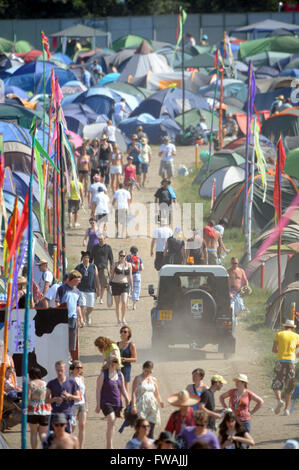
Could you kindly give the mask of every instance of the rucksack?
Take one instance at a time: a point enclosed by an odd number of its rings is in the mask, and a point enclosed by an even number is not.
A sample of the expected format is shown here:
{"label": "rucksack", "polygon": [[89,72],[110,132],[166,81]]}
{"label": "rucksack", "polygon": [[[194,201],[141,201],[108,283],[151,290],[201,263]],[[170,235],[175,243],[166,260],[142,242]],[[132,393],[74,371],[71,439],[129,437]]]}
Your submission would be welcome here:
{"label": "rucksack", "polygon": [[132,272],[133,274],[139,272],[140,268],[140,258],[136,255],[130,255],[129,261],[132,265]]}

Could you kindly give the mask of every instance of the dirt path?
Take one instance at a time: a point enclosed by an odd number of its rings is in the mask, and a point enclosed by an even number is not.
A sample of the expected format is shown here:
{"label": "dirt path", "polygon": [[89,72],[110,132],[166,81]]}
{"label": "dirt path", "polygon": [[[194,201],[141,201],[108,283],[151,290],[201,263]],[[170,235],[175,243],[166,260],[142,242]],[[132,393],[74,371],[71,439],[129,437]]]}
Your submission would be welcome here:
{"label": "dirt path", "polygon": [[[151,335],[150,312],[153,302],[147,292],[147,286],[151,283],[157,286],[157,274],[153,267],[153,260],[150,256],[150,238],[139,238],[135,239],[110,239],[108,243],[112,246],[115,256],[121,248],[127,250],[135,243],[139,248],[139,253],[144,262],[145,270],[142,276],[142,284],[141,299],[135,312],[129,307],[127,320],[133,331],[133,340],[137,346],[138,360],[132,367],[132,377],[141,372],[142,365],[145,360],[152,360],[154,364],[154,375],[158,378],[160,393],[166,405],[161,411],[161,426],[156,428],[155,437],[163,429],[173,408],[165,402],[168,396],[183,389],[191,380],[191,371],[198,366],[206,371],[205,383],[209,385],[211,376],[216,373],[223,375],[228,381],[223,390],[227,390],[233,386],[232,378],[238,371],[247,374],[250,381],[249,388],[262,397],[266,403],[252,419],[252,434],[258,448],[281,448],[287,438],[298,438],[297,409],[290,417],[276,416],[268,409],[274,406],[273,394],[270,389],[271,377],[266,377],[260,363],[256,338],[253,332],[249,332],[241,320],[237,328],[237,352],[231,360],[224,360],[222,354],[217,353],[215,347],[208,345],[204,351],[191,351],[185,347],[170,348],[168,354],[160,358],[151,349]],[[95,414],[95,386],[102,359],[94,345],[94,339],[100,335],[119,341],[119,329],[116,325],[115,309],[97,304],[92,320],[92,326],[80,330],[80,358],[84,366],[89,408],[85,447],[91,449],[105,449],[106,423],[101,415]],[[80,216],[81,227],[67,232],[67,255],[74,257],[79,261],[84,233],[88,223],[88,214],[81,211]],[[154,152],[153,164],[150,169],[148,187],[141,191],[135,191],[135,201],[142,202],[153,201],[153,195],[159,184],[157,152]],[[132,436],[132,428],[126,428],[122,434],[117,432],[122,422],[118,421],[114,438],[115,448],[121,449]],[[194,149],[190,147],[177,148],[177,161],[190,166],[194,160]],[[4,434],[11,448],[20,448],[20,425]],[[219,406],[217,395],[215,404]]]}

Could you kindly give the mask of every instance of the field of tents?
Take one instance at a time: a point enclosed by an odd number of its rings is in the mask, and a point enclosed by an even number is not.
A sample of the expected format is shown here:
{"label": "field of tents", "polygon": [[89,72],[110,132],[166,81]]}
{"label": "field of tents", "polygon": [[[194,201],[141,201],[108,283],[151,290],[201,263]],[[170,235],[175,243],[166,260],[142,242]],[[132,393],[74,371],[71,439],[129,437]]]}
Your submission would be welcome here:
{"label": "field of tents", "polygon": [[[53,105],[53,76],[59,85],[64,122],[65,164],[71,174],[84,139],[99,138],[108,119],[114,119],[115,105],[122,99],[126,100],[126,116],[118,126],[116,138],[121,151],[125,153],[132,134],[141,124],[152,145],[160,145],[165,134],[177,145],[199,146],[201,163],[193,182],[198,189],[198,198],[214,199],[211,217],[217,220],[224,217],[228,220],[228,227],[244,227],[244,200],[248,199],[252,182],[253,186],[251,221],[252,239],[250,260],[245,252],[242,262],[251,283],[260,285],[260,266],[265,265],[265,286],[274,293],[269,303],[279,303],[284,294],[297,300],[299,289],[288,290],[290,285],[299,280],[297,267],[299,223],[296,219],[297,212],[288,220],[281,234],[281,251],[282,291],[278,292],[275,271],[277,264],[277,238],[257,260],[255,256],[267,236],[274,232],[277,222],[273,200],[277,185],[276,172],[277,168],[278,142],[282,142],[286,158],[280,180],[281,202],[281,216],[287,211],[298,194],[299,182],[299,111],[296,80],[299,76],[299,26],[268,20],[263,22],[234,30],[218,44],[178,45],[146,39],[136,35],[125,35],[112,42],[112,49],[83,47],[76,51],[74,45],[78,38],[84,43],[80,24],[60,33],[69,40],[53,50],[49,39],[49,55],[43,48],[36,50],[26,41],[12,42],[0,37],[0,77],[2,84],[2,101],[0,105],[0,133],[3,137],[4,172],[3,195],[8,220],[13,211],[16,196],[21,213],[29,183],[31,171],[32,135],[30,131],[34,118],[37,126],[36,138],[52,159],[55,150],[50,146],[55,132],[50,112]],[[46,200],[47,213],[40,215],[41,189],[38,173],[35,169],[33,187],[33,221],[35,259],[47,259],[53,269],[53,232],[43,233],[41,217],[51,217],[52,196],[45,191],[41,201]],[[220,123],[229,113],[238,125],[237,134],[219,139]],[[271,114],[273,102],[282,94],[284,100],[290,98],[290,106]],[[202,117],[207,126],[209,151],[200,148],[203,142]],[[252,115],[248,126],[252,83],[250,75],[254,74],[255,90]],[[91,86],[84,85],[83,72],[85,68],[91,73]],[[254,174],[248,173],[248,160],[253,154],[255,163]],[[257,141],[264,164],[264,174],[258,164]],[[237,34],[246,32],[253,37],[249,40],[239,39]],[[258,140],[251,126],[254,121],[258,127]],[[269,326],[274,326],[277,319],[268,321]],[[100,75],[94,70],[96,60]],[[88,38],[88,27],[83,32]],[[61,264],[59,257],[54,264]]]}

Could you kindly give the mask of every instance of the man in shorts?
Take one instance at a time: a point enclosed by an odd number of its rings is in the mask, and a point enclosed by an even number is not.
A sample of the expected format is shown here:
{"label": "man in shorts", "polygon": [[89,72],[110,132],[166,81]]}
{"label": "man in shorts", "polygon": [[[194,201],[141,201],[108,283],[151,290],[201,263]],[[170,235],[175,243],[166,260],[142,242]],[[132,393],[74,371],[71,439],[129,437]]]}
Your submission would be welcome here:
{"label": "man in shorts", "polygon": [[174,176],[174,171],[173,158],[176,154],[176,149],[175,145],[171,143],[170,137],[166,136],[163,139],[164,143],[160,146],[159,154],[158,154],[161,158],[159,174],[162,178],[170,178]]}
{"label": "man in shorts", "polygon": [[58,306],[65,303],[67,304],[68,313],[69,335],[69,351],[73,360],[77,360],[77,324],[78,322],[82,328],[84,326],[84,322],[81,310],[81,306],[84,306],[84,300],[82,295],[78,288],[82,277],[81,273],[76,270],[72,270],[69,274],[68,280],[58,288],[56,298],[56,305]]}
{"label": "man in shorts", "polygon": [[166,245],[167,239],[173,235],[172,229],[168,226],[166,219],[161,219],[161,227],[156,227],[153,233],[151,244],[151,249],[150,253],[152,258],[154,255],[154,248],[155,250],[155,257],[154,266],[157,271],[159,271],[163,265],[164,259],[164,250]]}
{"label": "man in shorts", "polygon": [[124,238],[126,234],[127,222],[127,218],[129,207],[130,202],[131,204],[131,197],[130,192],[125,189],[123,184],[121,183],[118,190],[114,193],[112,202],[113,206],[116,206],[115,213],[115,218],[116,238],[120,237],[119,236],[119,224],[122,228],[121,238]]}
{"label": "man in shorts", "polygon": [[105,236],[102,233],[99,237],[99,244],[92,247],[91,255],[98,270],[98,273],[100,285],[100,304],[103,304],[104,302],[103,298],[108,285],[108,261],[109,263],[109,268],[111,273],[114,262],[113,254],[111,246],[107,244]]}
{"label": "man in shorts", "polygon": [[78,181],[78,186],[79,194],[78,192],[74,181],[73,179],[70,183],[70,196],[68,202],[68,207],[69,223],[68,228],[76,227],[80,227],[80,224],[78,223],[78,219],[80,204],[80,200],[82,204],[84,199],[83,190],[83,185],[82,183]]}
{"label": "man in shorts", "polygon": [[43,295],[43,297],[42,297],[37,305],[39,307],[43,307],[48,308],[48,300],[46,296],[51,286],[52,286],[54,277],[52,273],[48,268],[48,262],[45,260],[41,260],[35,265],[38,266],[40,272],[40,276],[36,283],[41,291]]}
{"label": "man in shorts", "polygon": [[[296,349],[299,345],[299,335],[294,331],[296,327],[294,320],[287,319],[283,325],[284,326],[284,330],[277,333],[273,343],[272,352],[276,354],[276,361],[274,369],[274,375],[272,384],[272,388],[275,394],[277,401],[277,405],[275,409],[275,414],[279,414],[281,408],[285,405],[284,415],[288,416],[290,413],[291,398],[295,388],[295,371]],[[281,397],[281,392],[285,385],[285,403]]]}

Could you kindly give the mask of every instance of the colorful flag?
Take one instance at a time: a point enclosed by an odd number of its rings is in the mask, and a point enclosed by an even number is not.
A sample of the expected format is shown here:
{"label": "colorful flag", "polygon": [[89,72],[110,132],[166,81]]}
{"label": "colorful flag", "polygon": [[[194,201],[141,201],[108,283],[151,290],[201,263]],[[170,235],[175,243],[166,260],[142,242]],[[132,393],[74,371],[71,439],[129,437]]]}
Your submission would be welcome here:
{"label": "colorful flag", "polygon": [[41,31],[41,38],[43,50],[45,50],[47,55],[47,59],[50,60],[50,50],[48,41],[48,37],[45,35],[43,31]]}
{"label": "colorful flag", "polygon": [[183,35],[183,26],[187,18],[187,14],[183,9],[181,6],[180,8],[177,20],[177,28],[176,35],[177,43],[175,49],[174,49],[170,64],[172,67],[174,59],[180,43],[182,41]]}
{"label": "colorful flag", "polygon": [[257,166],[260,174],[261,174],[262,183],[264,191],[263,198],[263,202],[265,202],[267,188],[266,171],[266,161],[262,150],[259,141],[259,126],[256,120],[255,119],[254,138],[254,143],[257,162]]}
{"label": "colorful flag", "polygon": [[9,256],[12,248],[14,236],[14,230],[17,229],[19,222],[18,199],[16,196],[14,204],[14,207],[7,229],[3,243],[3,258],[4,274],[7,278],[8,276],[8,272]]}
{"label": "colorful flag", "polygon": [[28,188],[25,199],[21,216],[19,218],[19,222],[18,222],[16,231],[9,253],[7,261],[8,264],[10,260],[15,253],[17,248],[18,248],[22,238],[24,230],[25,230],[28,225],[29,207],[28,208],[29,196],[29,190]]}
{"label": "colorful flag", "polygon": [[286,155],[283,146],[282,141],[280,136],[277,146],[278,153],[276,162],[275,181],[273,196],[273,203],[277,220],[279,221],[281,217],[281,175],[282,175],[286,159]]}

